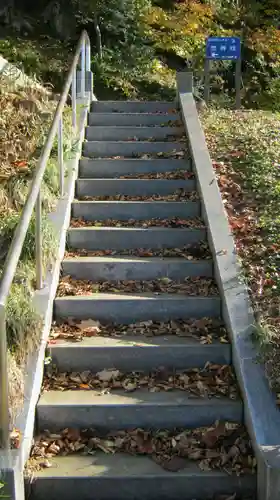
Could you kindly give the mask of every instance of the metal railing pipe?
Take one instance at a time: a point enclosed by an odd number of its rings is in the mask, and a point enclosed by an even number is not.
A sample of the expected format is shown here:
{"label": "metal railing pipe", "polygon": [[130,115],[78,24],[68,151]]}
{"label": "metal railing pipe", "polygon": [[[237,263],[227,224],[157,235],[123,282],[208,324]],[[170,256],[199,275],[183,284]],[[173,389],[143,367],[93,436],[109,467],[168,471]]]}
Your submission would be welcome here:
{"label": "metal railing pipe", "polygon": [[63,147],[63,118],[61,115],[58,122],[58,132],[57,136],[58,144],[58,157],[59,177],[59,186],[60,196],[62,197],[64,194],[64,168]]}
{"label": "metal railing pipe", "polygon": [[84,32],[81,38],[73,59],[71,67],[68,73],[66,81],[58,104],[55,113],[44,147],[40,156],[30,188],[26,203],[25,203],[19,223],[15,231],[5,262],[2,277],[0,284],[0,305],[5,303],[15,274],[17,265],[20,257],[25,238],[32,215],[46,167],[53,145],[54,140],[57,132],[58,123],[64,107],[66,103],[69,91],[72,81],[72,77],[78,63],[82,44],[83,36],[88,38],[88,35]]}
{"label": "metal railing pipe", "polygon": [[36,200],[35,213],[35,234],[36,268],[36,289],[43,289],[43,253],[42,230],[42,208],[41,193],[40,189]]}
{"label": "metal railing pipe", "polygon": [[76,69],[73,74],[72,81],[71,95],[72,113],[72,120],[73,134],[75,135],[77,127],[77,101],[76,103],[77,95],[77,74]]}
{"label": "metal railing pipe", "polygon": [[0,448],[5,449],[10,448],[9,430],[9,401],[8,378],[8,353],[6,323],[6,303],[15,274],[35,206],[35,240],[36,288],[39,289],[43,287],[42,205],[41,194],[41,185],[56,135],[58,135],[58,162],[60,195],[63,196],[64,192],[63,129],[63,111],[72,85],[72,121],[74,132],[76,131],[77,119],[77,112],[76,101],[77,97],[76,78],[77,68],[81,54],[81,82],[82,96],[85,96],[85,89],[86,67],[90,66],[90,40],[85,30],[81,36],[59,100],[55,112],[44,147],[39,158],[25,204],[23,208],[19,222],[17,226],[6,258],[0,283]]}
{"label": "metal railing pipe", "polygon": [[0,442],[1,448],[5,449],[9,449],[10,442],[9,435],[9,394],[8,379],[7,375],[8,371],[7,345],[6,326],[6,320],[5,305],[0,303],[0,416],[1,420],[0,433]]}
{"label": "metal railing pipe", "polygon": [[81,55],[81,97],[84,98],[85,96],[85,73],[86,75],[85,63],[86,59],[85,54],[85,43],[82,44]]}

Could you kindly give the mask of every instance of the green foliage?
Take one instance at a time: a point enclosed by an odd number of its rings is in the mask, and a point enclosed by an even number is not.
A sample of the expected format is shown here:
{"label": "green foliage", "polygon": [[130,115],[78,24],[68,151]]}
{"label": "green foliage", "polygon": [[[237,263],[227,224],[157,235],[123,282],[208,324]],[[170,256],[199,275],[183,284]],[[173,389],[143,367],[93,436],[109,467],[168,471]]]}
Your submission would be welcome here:
{"label": "green foliage", "polygon": [[[1,217],[0,222],[1,246],[3,250],[4,247],[8,248],[12,240],[16,228],[20,220],[21,212],[17,212],[12,210],[7,213],[5,217]],[[53,228],[46,215],[44,215],[42,219],[42,228],[43,252],[45,265],[50,262],[50,259],[53,258],[56,250],[56,237]],[[31,261],[35,262],[35,216],[33,216],[27,233],[21,256],[21,260],[24,262]]]}
{"label": "green foliage", "polygon": [[155,7],[151,8],[146,16],[146,22],[148,26],[147,34],[154,42],[156,48],[166,51],[172,51],[183,58],[188,59],[201,54],[205,44],[205,39],[212,26],[213,11],[208,5],[196,2],[187,2],[185,3],[180,3],[173,8],[169,10],[164,9],[160,7]]}
{"label": "green foliage", "polygon": [[42,81],[46,85],[56,88],[61,88],[65,78],[65,72],[68,70],[71,59],[71,47],[57,39],[44,36],[38,38],[30,39],[23,37],[15,37],[11,35],[0,41],[0,54],[10,62],[23,69],[26,74],[38,80]]}
{"label": "green foliage", "polygon": [[34,269],[26,265],[19,267],[15,281],[12,286],[11,292],[8,297],[6,315],[7,313],[7,324],[6,322],[8,344],[9,348],[21,365],[24,360],[27,353],[32,353],[38,345],[40,338],[41,319],[38,313],[35,309],[33,301],[33,289]]}
{"label": "green foliage", "polygon": [[[175,68],[184,66],[184,61],[192,68],[199,81],[203,68],[205,39],[209,34],[220,35],[243,34],[243,104],[249,107],[264,107],[273,109],[279,95],[276,79],[280,76],[280,59],[279,0],[187,0],[183,1],[171,0],[110,0],[106,2],[99,0],[41,0],[35,3],[28,0],[14,0],[17,30],[17,34],[28,33],[28,40],[17,37],[16,41],[7,39],[0,42],[0,51],[12,61],[23,63],[25,70],[30,74],[34,74],[46,82],[51,82],[56,88],[60,88],[79,32],[83,27],[87,29],[93,42],[93,54],[99,51],[100,40],[102,41],[104,57],[102,62],[95,58],[97,77],[97,95],[111,98],[113,93],[121,98],[138,97],[144,89],[145,95],[171,97],[174,91],[168,91],[169,83],[164,84],[162,91],[153,77],[150,83],[151,64],[160,56],[162,62]],[[226,63],[213,64],[213,75],[219,73],[222,84],[212,81],[214,92],[228,91],[230,96],[234,91],[233,65]],[[30,26],[29,31],[24,24],[20,28],[19,12],[22,20],[26,19]],[[97,26],[100,26],[101,37],[97,36]],[[171,76],[167,68],[165,72],[169,81]],[[14,26],[11,14],[9,20],[10,26]],[[269,87],[273,80],[273,90]],[[159,79],[162,82],[162,73]]]}

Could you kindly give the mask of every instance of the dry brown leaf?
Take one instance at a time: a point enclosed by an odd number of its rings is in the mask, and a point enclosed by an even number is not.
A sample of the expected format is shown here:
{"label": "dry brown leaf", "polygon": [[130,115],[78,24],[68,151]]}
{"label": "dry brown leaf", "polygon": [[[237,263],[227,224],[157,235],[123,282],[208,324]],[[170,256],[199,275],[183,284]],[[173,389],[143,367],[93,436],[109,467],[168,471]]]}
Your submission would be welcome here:
{"label": "dry brown leaf", "polygon": [[169,459],[163,459],[157,458],[155,461],[164,469],[171,472],[179,472],[177,471],[182,470],[187,467],[187,463],[186,459],[176,456],[174,456]]}
{"label": "dry brown leaf", "polygon": [[100,328],[100,322],[92,319],[87,319],[89,320],[83,320],[79,323],[77,323],[77,327],[81,330],[82,330],[83,334],[84,335],[88,337],[90,336],[94,336],[99,333],[100,333],[101,329]]}
{"label": "dry brown leaf", "polygon": [[118,370],[103,370],[101,371],[96,373],[97,378],[103,382],[108,382],[112,380],[113,379],[118,377],[120,373]]}
{"label": "dry brown leaf", "polygon": [[205,444],[207,447],[211,448],[215,446],[217,442],[225,433],[226,427],[224,422],[218,422],[215,428],[210,429],[203,435],[202,440]]}

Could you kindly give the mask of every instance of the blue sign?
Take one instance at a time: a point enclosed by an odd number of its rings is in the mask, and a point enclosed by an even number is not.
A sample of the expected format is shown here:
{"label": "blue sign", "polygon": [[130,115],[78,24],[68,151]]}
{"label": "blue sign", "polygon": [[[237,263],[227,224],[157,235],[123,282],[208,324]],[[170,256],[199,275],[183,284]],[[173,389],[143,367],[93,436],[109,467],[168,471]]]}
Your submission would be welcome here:
{"label": "blue sign", "polygon": [[206,58],[212,60],[236,60],[240,59],[241,55],[241,45],[240,38],[236,37],[208,37],[206,44]]}

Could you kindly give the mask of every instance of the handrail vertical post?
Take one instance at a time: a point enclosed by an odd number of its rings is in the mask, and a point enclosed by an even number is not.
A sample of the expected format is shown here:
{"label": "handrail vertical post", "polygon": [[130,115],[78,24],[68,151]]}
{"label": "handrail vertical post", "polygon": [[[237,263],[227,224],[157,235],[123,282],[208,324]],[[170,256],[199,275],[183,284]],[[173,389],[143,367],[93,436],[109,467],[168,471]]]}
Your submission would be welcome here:
{"label": "handrail vertical post", "polygon": [[73,132],[75,136],[77,124],[77,115],[76,117],[77,110],[76,106],[77,96],[77,76],[76,71],[75,69],[73,74],[72,81],[72,85],[71,89],[72,93],[72,100],[71,98],[72,104],[72,122]]}
{"label": "handrail vertical post", "polygon": [[43,289],[43,260],[42,237],[42,210],[41,193],[40,189],[36,200],[35,211],[35,238],[36,260],[36,286],[37,290]]}
{"label": "handrail vertical post", "polygon": [[81,51],[81,97],[84,98],[85,96],[85,57],[85,41],[83,41]]}
{"label": "handrail vertical post", "polygon": [[87,91],[89,94],[90,100],[92,97],[92,82],[91,63],[91,49],[90,44],[88,39],[86,39],[86,67]]}
{"label": "handrail vertical post", "polygon": [[8,374],[7,337],[6,326],[6,320],[5,305],[0,303],[0,420],[0,448],[6,450],[10,448],[9,418],[9,397]]}
{"label": "handrail vertical post", "polygon": [[59,184],[60,196],[64,196],[64,171],[63,150],[63,119],[62,114],[60,115],[58,126],[58,155],[59,175]]}
{"label": "handrail vertical post", "polygon": [[86,71],[89,72],[91,71],[91,48],[89,43],[87,40],[86,45]]}

